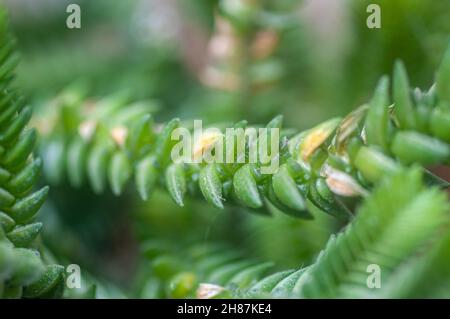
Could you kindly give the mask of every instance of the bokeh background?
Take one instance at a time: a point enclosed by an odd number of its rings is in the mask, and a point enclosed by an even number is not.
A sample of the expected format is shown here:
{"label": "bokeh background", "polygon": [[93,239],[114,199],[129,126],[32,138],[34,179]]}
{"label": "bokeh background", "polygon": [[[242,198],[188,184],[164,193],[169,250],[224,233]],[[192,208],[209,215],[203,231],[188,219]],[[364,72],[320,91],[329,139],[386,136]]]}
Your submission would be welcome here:
{"label": "bokeh background", "polygon": [[[450,1],[418,0],[281,0],[275,1],[237,0],[2,0],[10,12],[12,26],[22,58],[18,73],[18,83],[39,116],[40,109],[73,82],[88,83],[89,95],[101,97],[126,88],[136,99],[156,99],[160,107],[154,118],[162,122],[175,116],[185,119],[201,119],[209,124],[246,119],[251,123],[264,123],[277,114],[284,114],[286,126],[304,129],[331,117],[342,116],[369,99],[379,77],[384,74],[391,74],[395,59],[402,59],[408,69],[412,84],[425,88],[431,86],[440,57],[447,46],[450,33]],[[229,208],[220,212],[205,204],[190,200],[184,208],[177,207],[163,192],[154,194],[148,202],[141,201],[132,188],[119,198],[107,193],[101,196],[94,195],[88,187],[75,190],[62,184],[51,187],[50,198],[39,215],[46,223],[44,239],[59,260],[77,263],[94,276],[139,295],[138,281],[145,276],[146,261],[141,258],[142,244],[149,240],[156,240],[176,246],[222,241],[232,248],[241,250],[245,256],[274,261],[280,269],[308,264],[324,245],[329,235],[341,227],[335,220],[321,214],[315,214],[315,221],[302,221],[276,214],[271,217],[248,214],[241,209]],[[81,6],[81,29],[67,29],[66,24],[66,6],[75,2]],[[368,29],[366,8],[371,2],[381,6],[381,29]],[[44,178],[42,183],[52,183]]]}

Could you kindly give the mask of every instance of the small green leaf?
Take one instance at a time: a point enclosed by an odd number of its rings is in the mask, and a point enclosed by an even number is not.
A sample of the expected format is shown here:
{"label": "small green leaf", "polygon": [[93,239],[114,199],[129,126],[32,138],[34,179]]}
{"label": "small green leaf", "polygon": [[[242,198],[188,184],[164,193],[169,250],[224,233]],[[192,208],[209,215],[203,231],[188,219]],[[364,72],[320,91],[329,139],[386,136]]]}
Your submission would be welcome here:
{"label": "small green leaf", "polygon": [[213,205],[218,208],[223,209],[222,185],[218,172],[217,172],[215,164],[210,164],[200,170],[199,179],[199,186],[203,195],[209,203]]}
{"label": "small green leaf", "polygon": [[354,163],[356,167],[362,174],[366,179],[372,182],[375,182],[388,173],[396,171],[399,165],[393,160],[385,155],[381,152],[369,147],[361,146],[358,151]]}
{"label": "small green leaf", "polygon": [[116,151],[112,158],[110,163],[108,175],[112,190],[115,195],[120,195],[122,191],[123,187],[131,176],[131,166],[129,162],[128,158],[124,152],[120,151]]}
{"label": "small green leaf", "polygon": [[412,129],[416,128],[415,112],[410,92],[408,77],[404,64],[400,61],[397,61],[394,68],[393,93],[393,97],[395,105],[395,112],[396,116],[401,128]]}
{"label": "small green leaf", "polygon": [[303,197],[300,193],[298,189],[297,185],[294,180],[289,173],[287,165],[283,164],[279,169],[277,173],[272,178],[273,189],[276,195],[280,200],[284,204],[292,209],[301,211],[305,210],[305,202]]}
{"label": "small green leaf", "polygon": [[240,200],[246,205],[251,208],[259,208],[263,206],[263,204],[258,188],[257,183],[251,171],[253,166],[250,164],[246,164],[239,169],[235,174],[233,178],[233,184],[235,193]]}
{"label": "small green leaf", "polygon": [[270,293],[277,284],[285,278],[294,273],[294,270],[286,270],[288,271],[284,271],[278,272],[267,277],[261,280],[249,289],[248,292],[249,297],[258,297],[263,298]]}
{"label": "small green leaf", "polygon": [[308,193],[308,197],[312,203],[326,213],[327,213],[343,220],[348,220],[349,216],[342,205],[336,201],[334,196],[329,189],[325,181],[321,176],[314,181],[309,184]]}
{"label": "small green leaf", "polygon": [[324,178],[323,177],[319,177],[316,181],[316,186],[315,184],[318,193],[320,196],[322,198],[328,202],[333,202],[334,200],[334,196],[330,189],[329,188]]}
{"label": "small green leaf", "polygon": [[25,298],[43,298],[53,297],[53,290],[58,290],[58,286],[62,282],[64,285],[64,267],[59,265],[48,265],[46,271],[42,274],[38,280],[25,287],[23,294]]}
{"label": "small green leaf", "polygon": [[43,167],[45,175],[52,184],[56,184],[61,181],[64,173],[65,163],[65,142],[64,137],[58,136],[50,139],[45,146],[45,148],[42,155],[43,159],[44,167]]}
{"label": "small green leaf", "polygon": [[370,103],[370,107],[367,114],[365,124],[365,130],[368,144],[374,144],[380,146],[385,152],[388,148],[389,138],[389,115],[388,111],[389,103],[389,79],[387,76],[383,76],[380,80]]}
{"label": "small green leaf", "polygon": [[433,111],[430,118],[430,127],[431,133],[435,136],[448,143],[450,143],[450,104],[446,103],[442,103],[436,107]]}
{"label": "small green leaf", "polygon": [[308,268],[305,268],[298,270],[284,278],[277,284],[275,286],[271,291],[271,295],[275,297],[286,297],[290,295],[300,277],[304,274],[307,269]]}
{"label": "small green leaf", "polygon": [[0,79],[3,80],[9,75],[10,75],[18,63],[19,61],[19,56],[16,54],[14,53],[10,56],[9,56],[7,60],[3,62],[0,66]]}
{"label": "small green leaf", "polygon": [[11,217],[18,223],[23,223],[28,221],[33,218],[44,202],[47,196],[49,188],[50,187],[46,186],[37,191],[31,194],[26,197],[16,201],[12,207],[10,213]]}
{"label": "small green leaf", "polygon": [[437,94],[440,99],[450,102],[450,45],[449,45],[444,55],[443,59],[439,68],[437,72],[436,84]]}
{"label": "small green leaf", "polygon": [[15,96],[9,95],[5,98],[6,102],[5,105],[8,105],[8,107],[0,113],[0,127],[3,127],[7,125],[11,119],[23,106],[23,99],[19,98],[20,99],[16,99]]}
{"label": "small green leaf", "polygon": [[281,115],[279,115],[275,117],[266,125],[266,128],[276,128],[280,129],[282,126],[283,120],[283,116]]}
{"label": "small green leaf", "polygon": [[2,133],[0,133],[0,143],[5,144],[9,143],[19,136],[19,135],[30,119],[32,114],[31,107],[27,106],[20,113]]}
{"label": "small green leaf", "polygon": [[156,142],[154,154],[157,161],[159,162],[163,161],[168,158],[171,150],[172,142],[171,136],[173,131],[179,126],[180,119],[176,118],[167,123],[166,125],[158,136]]}
{"label": "small green leaf", "polygon": [[3,212],[0,212],[0,225],[6,233],[7,232],[11,230],[12,230],[15,225],[15,221],[9,216]]}
{"label": "small green leaf", "polygon": [[40,232],[43,225],[40,221],[36,223],[30,224],[22,226],[18,226],[8,233],[7,234],[8,239],[17,247],[27,247],[37,236]]}
{"label": "small green leaf", "polygon": [[99,143],[94,146],[89,155],[87,165],[87,174],[90,181],[92,187],[95,193],[101,193],[104,191],[107,171],[107,166],[108,160],[110,156],[110,146]]}
{"label": "small green leaf", "polygon": [[15,199],[15,197],[10,193],[6,190],[0,187],[0,208],[5,208],[10,206],[14,203]]}
{"label": "small green leaf", "polygon": [[8,190],[12,193],[16,195],[22,194],[30,189],[36,182],[39,176],[42,163],[41,159],[38,158],[30,163],[26,166],[16,175],[12,179],[8,181],[7,186]]}
{"label": "small green leaf", "polygon": [[157,181],[158,174],[157,170],[155,166],[155,160],[153,156],[148,156],[139,162],[136,168],[135,173],[135,181],[138,191],[140,195],[143,200],[147,200],[149,196]]}
{"label": "small green leaf", "polygon": [[[270,214],[275,210],[280,211],[283,213],[290,215],[297,218],[303,218],[310,219],[311,215],[305,210],[301,211],[295,210],[287,206],[282,202],[280,200],[276,195],[273,189],[272,183],[265,183],[261,186],[262,188],[262,193],[264,197],[267,208],[267,213]],[[266,214],[266,211],[261,212]]]}
{"label": "small green leaf", "polygon": [[[7,170],[1,167],[0,168],[0,183],[3,184],[7,182],[11,176],[11,173]],[[1,152],[0,155],[1,157]]]}
{"label": "small green leaf", "polygon": [[400,131],[395,134],[392,145],[392,152],[403,162],[409,164],[417,162],[425,165],[448,162],[450,158],[450,145],[432,137],[413,131]]}
{"label": "small green leaf", "polygon": [[12,169],[17,167],[21,165],[28,157],[32,151],[36,141],[37,135],[36,130],[30,129],[21,136],[18,141],[5,155],[3,159],[3,163],[7,168]]}

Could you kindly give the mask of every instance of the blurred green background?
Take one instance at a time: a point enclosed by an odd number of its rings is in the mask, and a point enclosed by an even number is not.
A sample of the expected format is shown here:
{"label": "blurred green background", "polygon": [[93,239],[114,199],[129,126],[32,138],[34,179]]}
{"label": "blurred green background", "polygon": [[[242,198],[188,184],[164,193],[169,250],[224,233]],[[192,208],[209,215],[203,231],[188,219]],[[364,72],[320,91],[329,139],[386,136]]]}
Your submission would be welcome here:
{"label": "blurred green background", "polygon": [[[450,1],[416,0],[303,0],[255,1],[245,0],[84,0],[3,0],[10,12],[11,22],[22,57],[17,80],[39,117],[40,108],[73,82],[89,83],[89,96],[99,97],[126,89],[137,99],[153,98],[159,101],[161,108],[154,116],[160,122],[175,116],[185,119],[201,119],[208,123],[232,121],[246,119],[251,123],[261,123],[280,113],[285,116],[286,126],[303,129],[334,116],[341,116],[368,100],[379,77],[384,74],[391,74],[395,59],[402,59],[408,68],[412,84],[425,88],[431,85],[438,62],[448,42],[450,31]],[[184,208],[178,208],[164,193],[156,193],[149,202],[142,202],[132,189],[119,198],[106,194],[98,197],[86,187],[77,191],[62,185],[52,187],[50,198],[40,215],[46,221],[45,238],[58,258],[78,263],[97,276],[109,279],[126,288],[131,287],[135,274],[142,268],[138,245],[148,239],[157,239],[181,246],[209,242],[225,242],[234,249],[242,250],[246,256],[275,261],[280,269],[308,264],[324,245],[329,235],[341,226],[334,219],[315,213],[316,221],[301,221],[277,214],[272,217],[244,213],[241,209],[228,208],[222,213],[204,204],[190,201]],[[68,3],[78,3],[81,8],[81,29],[67,29],[66,23]],[[367,6],[370,2],[381,6],[381,29],[370,29],[366,26]]]}

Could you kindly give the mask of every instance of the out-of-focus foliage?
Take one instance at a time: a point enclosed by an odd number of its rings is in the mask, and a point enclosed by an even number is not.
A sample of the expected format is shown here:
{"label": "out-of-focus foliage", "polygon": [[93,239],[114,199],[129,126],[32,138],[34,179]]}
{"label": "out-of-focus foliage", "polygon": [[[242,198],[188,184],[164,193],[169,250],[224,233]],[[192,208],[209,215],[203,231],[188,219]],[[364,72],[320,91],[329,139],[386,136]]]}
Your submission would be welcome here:
{"label": "out-of-focus foliage", "polygon": [[[432,271],[432,265],[442,261],[445,256],[441,246],[448,241],[441,228],[449,221],[449,204],[444,193],[434,189],[426,189],[418,169],[396,173],[382,182],[361,206],[355,219],[343,232],[336,236],[331,236],[325,248],[312,265],[296,270],[282,271],[267,275],[275,266],[269,262],[258,262],[242,258],[236,253],[219,246],[203,245],[176,253],[160,242],[148,242],[143,245],[143,255],[152,262],[144,268],[150,273],[146,276],[148,281],[141,282],[140,290],[144,297],[200,297],[215,298],[224,297],[331,298],[406,297],[413,295],[420,297],[428,297],[438,295],[449,296],[444,293],[450,279],[442,270],[437,267],[441,282],[427,291],[410,289],[425,280],[427,271]],[[372,290],[367,284],[366,269],[375,264],[382,272],[380,289]],[[424,247],[436,247],[419,259],[419,255]],[[416,269],[415,279],[407,267]],[[404,183],[406,178],[409,182],[406,188]]]}
{"label": "out-of-focus foliage", "polygon": [[39,190],[34,191],[33,187],[38,178],[41,165],[41,160],[32,154],[36,139],[36,130],[26,127],[31,116],[31,108],[25,105],[23,99],[12,84],[14,77],[14,70],[18,60],[15,50],[15,39],[11,36],[7,23],[7,17],[4,9],[0,8],[0,117],[1,128],[0,133],[0,298],[16,298],[57,297],[62,295],[64,284],[63,266],[52,264],[47,265],[47,258],[42,259],[39,249],[44,249],[35,241],[42,229],[43,224],[36,221],[35,216],[45,200],[48,190],[48,185]]}

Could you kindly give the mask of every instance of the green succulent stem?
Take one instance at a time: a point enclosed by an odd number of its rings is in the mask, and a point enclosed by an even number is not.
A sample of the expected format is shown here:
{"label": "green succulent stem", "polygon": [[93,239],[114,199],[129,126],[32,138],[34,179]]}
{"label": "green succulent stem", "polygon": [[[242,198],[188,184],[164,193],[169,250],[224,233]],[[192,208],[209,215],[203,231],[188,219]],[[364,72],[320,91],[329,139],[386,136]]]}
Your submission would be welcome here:
{"label": "green succulent stem", "polygon": [[[450,161],[450,147],[447,135],[450,129],[447,119],[450,113],[449,104],[441,85],[439,90],[420,91],[416,89],[413,97],[404,66],[398,62],[394,68],[393,95],[391,101],[389,76],[382,77],[369,104],[360,107],[343,118],[335,118],[302,132],[282,129],[282,117],[278,116],[264,127],[268,129],[280,129],[278,168],[275,172],[263,174],[261,158],[255,163],[236,161],[232,163],[217,161],[211,164],[186,162],[174,163],[171,154],[176,143],[172,137],[173,130],[186,126],[178,119],[174,119],[163,125],[155,124],[151,114],[158,108],[155,101],[134,102],[123,98],[124,94],[119,93],[97,101],[92,112],[85,111],[83,101],[85,97],[74,85],[61,94],[59,108],[49,130],[52,134],[44,136],[41,149],[48,168],[47,174],[51,181],[61,180],[65,171],[72,186],[80,186],[82,181],[87,178],[95,192],[102,192],[108,183],[114,194],[119,195],[127,183],[133,179],[142,198],[146,200],[156,187],[164,187],[178,205],[183,206],[187,197],[201,197],[220,210],[228,203],[259,211],[268,211],[267,203],[292,216],[311,219],[306,203],[312,204],[324,212],[345,220],[352,219],[351,209],[344,202],[366,196],[382,177],[395,172],[402,167],[418,164],[424,167],[439,164],[448,165]],[[200,147],[212,148],[223,139],[226,134],[224,130],[212,143],[198,142]],[[438,80],[444,78],[447,58],[440,67]],[[252,128],[244,121],[229,126],[233,128]],[[262,143],[268,135],[257,135],[257,144]],[[242,158],[250,159],[248,146]],[[236,149],[225,147],[225,154]],[[79,96],[69,100],[67,96]]]}

